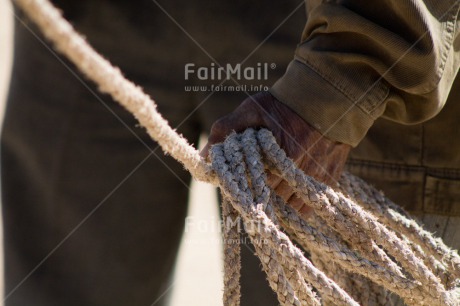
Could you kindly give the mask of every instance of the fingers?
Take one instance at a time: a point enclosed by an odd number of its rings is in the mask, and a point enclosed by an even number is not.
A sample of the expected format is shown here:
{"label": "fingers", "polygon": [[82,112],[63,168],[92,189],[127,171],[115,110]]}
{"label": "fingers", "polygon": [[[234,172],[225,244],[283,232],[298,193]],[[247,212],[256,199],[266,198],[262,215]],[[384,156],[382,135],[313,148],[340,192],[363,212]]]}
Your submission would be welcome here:
{"label": "fingers", "polygon": [[257,128],[265,125],[259,109],[257,109],[254,100],[246,99],[232,112],[216,121],[212,126],[208,140],[208,142],[205,147],[200,153],[201,156],[206,158],[208,155],[210,147],[214,144],[223,142],[227,136],[234,132],[241,132],[250,127]]}
{"label": "fingers", "polygon": [[[276,188],[274,188],[275,193],[279,196],[289,205],[297,211],[300,212],[301,210],[308,214],[309,210],[304,207],[306,206],[304,203],[295,193],[293,189],[290,187],[288,183],[277,176],[272,174],[271,177],[272,184],[274,182],[278,182],[276,186]],[[271,187],[270,183],[269,184]]]}
{"label": "fingers", "polygon": [[[207,157],[210,146],[216,143],[223,142],[227,136],[234,131],[239,133],[250,127],[255,128],[259,128],[264,127],[270,129],[281,145],[287,152],[290,157],[295,159],[298,154],[293,152],[299,152],[298,145],[294,146],[291,140],[293,134],[296,139],[305,134],[305,129],[302,129],[306,123],[292,110],[277,100],[269,92],[261,92],[244,100],[234,111],[216,121],[212,126],[207,144],[200,154],[204,157]],[[297,133],[296,130],[303,130]],[[297,128],[293,129],[294,125]]]}
{"label": "fingers", "polygon": [[303,154],[302,160],[298,163],[298,167],[307,174],[319,181],[328,185],[335,185],[343,169],[346,158],[348,152],[341,152],[344,150],[339,150],[337,146],[332,144],[322,144],[318,143],[313,150],[309,152],[305,150]]}
{"label": "fingers", "polygon": [[305,219],[307,219],[313,215],[314,213],[314,209],[306,204],[304,202],[303,205],[298,211],[301,216]]}
{"label": "fingers", "polygon": [[[238,133],[250,127],[257,129],[263,127],[270,129],[281,147],[285,150],[286,154],[307,174],[324,183],[329,184],[335,183],[343,168],[349,149],[348,145],[338,143],[325,137],[312,126],[307,123],[291,109],[279,101],[269,93],[260,93],[245,100],[231,113],[215,122],[212,126],[208,142],[199,155],[207,158],[211,145],[222,142],[234,131]],[[273,174],[268,174],[268,185],[285,201],[295,209],[303,216],[310,216],[313,210],[303,203],[294,193],[292,188],[281,178]]]}
{"label": "fingers", "polygon": [[304,204],[304,203],[295,193],[289,198],[288,203],[289,205],[297,211],[299,211],[302,207]]}
{"label": "fingers", "polygon": [[208,138],[208,142],[200,153],[201,157],[207,158],[211,146],[214,144],[223,142],[227,136],[237,129],[239,129],[241,125],[241,122],[235,122],[233,119],[233,113],[226,116],[221,118],[214,123],[211,128],[210,134]]}
{"label": "fingers", "polygon": [[289,205],[301,214],[305,218],[310,217],[314,210],[304,203],[296,194],[286,181],[285,181],[280,177],[272,173],[267,173],[267,183],[275,192],[278,195]]}
{"label": "fingers", "polygon": [[303,202],[303,200],[299,198],[296,194],[293,194],[290,199],[289,198],[288,204],[297,211],[301,214],[304,219],[308,219],[314,212],[313,208]]}
{"label": "fingers", "polygon": [[288,201],[294,193],[293,189],[289,186],[287,182],[283,180],[284,181],[281,181],[275,189],[275,193],[279,196],[286,202],[288,202]]}
{"label": "fingers", "polygon": [[281,182],[282,180],[283,179],[275,174],[268,172],[267,175],[267,185],[269,185],[274,191]]}

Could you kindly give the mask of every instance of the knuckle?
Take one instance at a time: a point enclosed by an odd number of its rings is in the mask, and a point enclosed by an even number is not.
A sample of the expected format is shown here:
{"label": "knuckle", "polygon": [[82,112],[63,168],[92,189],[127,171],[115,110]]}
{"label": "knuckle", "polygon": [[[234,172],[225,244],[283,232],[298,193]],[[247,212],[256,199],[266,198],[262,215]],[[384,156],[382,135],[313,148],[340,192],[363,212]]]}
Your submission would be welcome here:
{"label": "knuckle", "polygon": [[222,133],[226,130],[228,119],[225,117],[221,117],[214,122],[211,127],[211,133],[217,134],[221,134]]}
{"label": "knuckle", "polygon": [[222,141],[225,136],[228,124],[227,125],[227,120],[224,116],[214,122],[211,127],[210,133],[209,140],[214,143],[218,141]]}

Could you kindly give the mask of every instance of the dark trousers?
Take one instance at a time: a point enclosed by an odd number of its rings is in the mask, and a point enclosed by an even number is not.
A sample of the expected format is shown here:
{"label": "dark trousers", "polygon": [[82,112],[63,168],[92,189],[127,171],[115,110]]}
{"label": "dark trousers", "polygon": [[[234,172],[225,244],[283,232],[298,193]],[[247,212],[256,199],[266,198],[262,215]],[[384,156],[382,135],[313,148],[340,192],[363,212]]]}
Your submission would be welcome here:
{"label": "dark trousers", "polygon": [[[33,25],[16,22],[14,64],[1,145],[2,189],[5,247],[5,283],[6,305],[151,305],[167,288],[184,226],[190,177],[179,164],[162,153],[130,115],[107,96],[101,94],[60,55],[54,53]],[[160,112],[192,143],[197,143],[200,133],[208,131],[213,121],[231,110],[247,96],[241,92],[219,92],[207,97],[211,92],[185,92],[184,85],[203,85],[196,77],[185,81],[183,68],[187,62],[209,67],[212,61],[203,51],[202,47],[221,64],[241,62],[299,4],[294,1],[279,1],[273,4],[223,1],[194,3],[178,1],[163,1],[162,5],[194,38],[195,42],[188,37],[150,0],[131,4],[127,1],[60,1],[65,14],[98,50],[121,68],[127,77],[140,85],[158,101]],[[269,70],[269,79],[258,82],[268,86],[280,76],[291,59],[304,22],[302,7],[282,27],[247,60],[246,66],[255,66],[260,62],[276,63],[277,68]],[[275,296],[270,290],[256,258],[249,245],[243,248],[243,305],[277,305]],[[234,85],[230,80],[224,84]]]}

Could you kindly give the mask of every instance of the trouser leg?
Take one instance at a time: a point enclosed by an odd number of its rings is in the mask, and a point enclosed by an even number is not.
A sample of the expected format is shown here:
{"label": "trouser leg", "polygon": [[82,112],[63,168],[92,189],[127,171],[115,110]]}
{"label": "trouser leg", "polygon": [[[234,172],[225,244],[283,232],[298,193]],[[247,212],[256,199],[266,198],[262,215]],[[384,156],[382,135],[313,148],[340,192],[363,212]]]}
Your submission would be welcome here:
{"label": "trouser leg", "polygon": [[[149,305],[164,294],[174,262],[182,233],[186,210],[189,176],[172,158],[162,156],[161,150],[151,151],[156,146],[136,124],[131,115],[90,85],[96,97],[91,93],[24,28],[18,28],[16,35],[16,57],[3,132],[1,149],[5,260],[5,281],[6,305]],[[180,131],[192,140],[197,138],[196,128],[185,123]],[[178,106],[170,119],[175,126],[187,112]],[[177,97],[168,96],[168,90],[157,92],[158,100],[173,102]],[[163,110],[172,109],[171,106],[159,107]]]}
{"label": "trouser leg", "polygon": [[[38,55],[31,59],[40,73],[44,68],[54,77],[48,78],[39,73],[32,76],[26,74],[31,70],[25,69],[12,80],[19,84],[11,90],[10,105],[5,126],[3,149],[5,170],[4,175],[5,225],[7,252],[7,285],[11,289],[47,251],[65,236],[70,228],[95,207],[88,204],[79,208],[80,203],[97,203],[134,167],[150,152],[127,143],[137,141],[117,130],[112,123],[107,124],[98,116],[90,117],[94,110],[78,109],[76,101],[87,100],[79,95],[86,90],[75,90],[74,85],[55,73],[49,63],[42,63]],[[149,14],[126,16],[125,12],[102,7],[104,1],[94,4],[85,14],[92,13],[96,24],[83,26],[83,31],[103,54],[108,55],[116,48],[124,50],[109,58],[122,63],[129,61],[141,68],[133,73],[121,66],[128,76],[145,87],[150,81],[163,90],[151,91],[158,101],[186,101],[182,99],[165,99],[163,92],[175,90],[170,82],[183,77],[184,63],[179,63],[182,57],[189,55],[187,44],[194,45],[180,30],[163,29],[171,21],[158,9],[154,18]],[[123,273],[129,274],[130,264],[126,264],[126,271],[118,275],[112,259],[105,256],[119,250],[112,245],[110,237],[139,242],[132,237],[123,236],[123,232],[112,231],[112,219],[127,222],[119,214],[128,215],[124,209],[119,208],[112,217],[102,218],[91,227],[92,216],[84,225],[89,229],[77,240],[81,243],[66,251],[61,247],[65,254],[55,258],[56,263],[48,261],[49,266],[42,266],[42,273],[31,275],[28,288],[21,286],[24,294],[17,294],[16,298],[34,298],[34,305],[70,302],[70,297],[78,304],[104,303],[102,298],[110,299],[111,305],[126,304],[125,291],[106,280],[106,276],[127,283]],[[163,282],[171,266],[168,261],[177,248],[179,220],[183,224],[184,207],[174,213],[178,220],[167,219],[168,212],[162,213],[162,220],[152,222],[146,217],[154,213],[147,210],[148,194],[158,199],[158,206],[151,210],[168,209],[185,202],[185,189],[159,170],[163,163],[152,162],[150,157],[146,163],[152,163],[143,173],[140,168],[99,208],[117,206],[125,200],[143,203],[129,224],[137,234],[145,238],[138,244],[147,249],[146,255],[160,268],[150,269],[150,276]],[[244,18],[238,21],[245,25],[227,32],[231,20],[240,18],[235,12],[247,12],[238,8],[221,20],[210,13],[211,23],[204,21],[200,25],[193,16],[185,16],[189,23],[185,28],[202,44],[206,37],[211,42],[202,45],[225,65],[225,57],[230,55],[232,61],[244,59],[273,30],[278,26],[293,8],[283,4],[283,16],[271,19],[273,26],[257,26],[255,18]],[[255,63],[262,61],[279,65],[278,71],[269,74],[274,80],[290,59],[297,39],[294,29],[300,32],[301,27],[291,25],[279,37],[258,50],[259,56],[252,55]],[[162,292],[158,287],[158,281],[148,279],[136,285],[146,291],[133,291],[131,297],[143,298],[143,294],[156,297]],[[165,264],[154,254],[164,254],[146,242],[151,238],[171,241],[171,246],[165,245]],[[180,122],[182,104],[160,104],[160,112],[169,114]],[[154,22],[146,33],[142,24],[132,29],[129,24],[118,27],[117,23],[126,17],[132,22],[149,19]],[[144,249],[134,248],[129,244],[121,243],[121,248],[127,252],[118,262],[128,262]],[[248,266],[260,273],[243,273],[243,283],[248,275],[248,283],[256,284],[251,278],[256,276],[265,284],[265,277],[260,271],[260,265],[256,262]],[[260,303],[265,296],[264,290],[254,289],[244,293],[243,299],[254,296],[255,303]],[[183,131],[186,137],[193,141],[200,126],[191,125]],[[107,204],[132,180],[134,185],[111,205]],[[28,51],[39,49],[40,44],[22,47],[24,54],[15,55],[21,59],[29,56]],[[110,41],[109,32],[115,34],[118,44],[104,50],[104,42]],[[96,236],[101,223],[112,236]],[[99,131],[91,137],[80,133],[82,129]],[[182,17],[189,11],[183,10],[173,15],[183,24]],[[127,46],[134,39],[150,43]],[[16,63],[15,74],[21,64],[25,68],[33,63]],[[76,249],[87,249],[88,255],[83,257]],[[171,162],[174,172],[180,172],[180,166]],[[25,190],[18,201],[16,188]],[[241,100],[235,95],[229,93],[235,104]],[[68,266],[60,266],[64,259],[72,264]],[[199,8],[199,17],[203,15],[201,5],[192,5]],[[81,288],[83,277],[90,282]],[[30,228],[22,229],[20,224],[31,224]],[[101,32],[96,35],[89,33],[95,28]],[[200,47],[194,46],[194,53],[201,53]],[[212,61],[208,58],[200,62],[208,65]],[[145,71],[150,69],[154,75],[147,77]],[[188,176],[183,173],[178,176],[187,181]],[[67,283],[63,280],[73,280],[77,285]],[[258,4],[252,8],[260,14]],[[143,70],[142,77],[137,78],[139,70]],[[48,213],[44,219],[41,207]],[[158,24],[162,24],[163,35],[159,30]],[[197,32],[190,25],[198,24]],[[131,299],[129,304],[136,304],[136,300]],[[112,17],[111,22],[107,23],[107,16]],[[264,6],[270,13],[274,9]],[[20,201],[26,204],[15,207]],[[227,35],[222,40],[223,29]],[[145,189],[151,181],[151,189]],[[20,105],[15,101],[26,101]],[[13,294],[9,300],[13,305]],[[168,1],[166,8],[171,12]],[[245,252],[253,259],[251,252]],[[74,270],[80,272],[80,279]],[[260,31],[254,36],[253,30]],[[116,111],[122,116],[124,111]],[[134,190],[138,196],[132,196]],[[35,239],[26,239],[29,235]],[[26,87],[28,92],[21,92]]]}

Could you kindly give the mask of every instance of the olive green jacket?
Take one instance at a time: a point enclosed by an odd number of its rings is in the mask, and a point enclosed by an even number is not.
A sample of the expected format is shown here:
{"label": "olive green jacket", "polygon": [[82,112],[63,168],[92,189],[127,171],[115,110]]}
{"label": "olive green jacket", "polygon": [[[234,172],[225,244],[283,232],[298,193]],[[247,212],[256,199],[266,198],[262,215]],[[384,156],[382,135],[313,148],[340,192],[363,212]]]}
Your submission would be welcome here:
{"label": "olive green jacket", "polygon": [[283,77],[277,81],[271,89],[272,94],[295,111],[327,137],[357,147],[351,154],[348,169],[383,189],[396,201],[413,211],[454,215],[460,215],[460,130],[458,120],[460,113],[460,80],[453,86],[460,64],[460,47],[459,0],[401,0],[373,1],[365,0],[319,1],[307,1],[308,20],[294,58]]}

